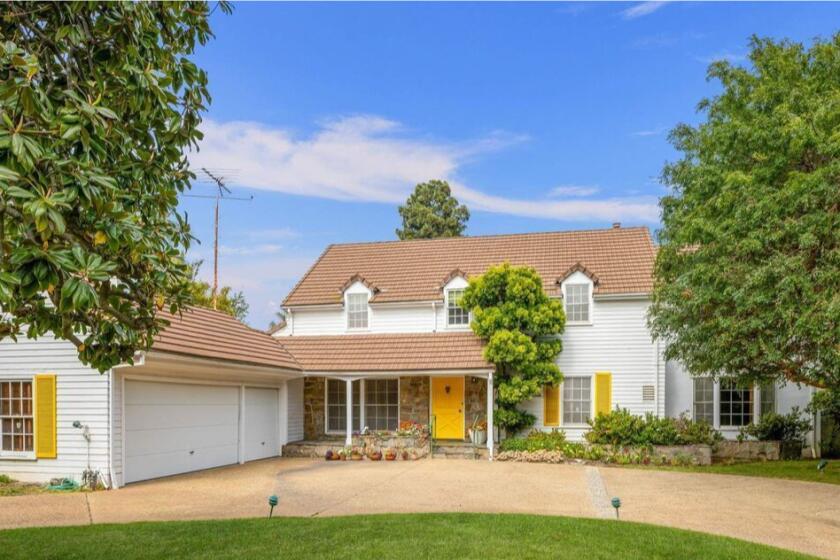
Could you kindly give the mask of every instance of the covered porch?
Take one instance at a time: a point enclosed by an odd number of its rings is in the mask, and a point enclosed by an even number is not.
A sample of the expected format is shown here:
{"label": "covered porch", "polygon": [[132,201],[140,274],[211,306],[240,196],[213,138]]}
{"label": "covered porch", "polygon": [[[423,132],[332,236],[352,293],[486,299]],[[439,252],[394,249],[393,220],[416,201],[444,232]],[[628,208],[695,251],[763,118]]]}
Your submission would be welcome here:
{"label": "covered porch", "polygon": [[[495,436],[493,426],[494,368],[483,359],[481,341],[470,332],[430,333],[289,337],[283,341],[306,371],[304,383],[304,441],[313,445],[336,446],[355,448],[372,435],[386,440],[390,446],[400,447],[399,438],[412,437],[422,431],[433,445],[473,442],[486,449],[486,456],[492,459]],[[476,438],[471,438],[471,432],[476,432]]]}

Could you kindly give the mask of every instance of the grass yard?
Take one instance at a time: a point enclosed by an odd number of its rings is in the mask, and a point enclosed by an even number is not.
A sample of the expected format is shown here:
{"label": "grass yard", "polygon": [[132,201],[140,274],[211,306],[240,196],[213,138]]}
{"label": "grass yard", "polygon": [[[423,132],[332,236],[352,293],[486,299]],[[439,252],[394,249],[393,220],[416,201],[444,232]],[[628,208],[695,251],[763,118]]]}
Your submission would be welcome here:
{"label": "grass yard", "polygon": [[477,514],[410,514],[315,518],[288,518],[144,523],[27,529],[0,531],[0,547],[4,559],[119,559],[298,558],[405,558],[414,560],[422,558],[530,558],[619,560],[632,558],[661,559],[798,559],[810,557],[791,552],[729,538],[656,526],[616,521],[527,515]]}
{"label": "grass yard", "polygon": [[835,459],[830,461],[822,474],[817,471],[817,460],[799,460],[738,463],[729,465],[721,464],[706,466],[638,466],[638,468],[651,468],[676,471],[706,473],[725,474],[787,479],[834,484],[840,484],[840,460]]}
{"label": "grass yard", "polygon": [[12,479],[6,475],[0,474],[0,497],[9,496],[16,496],[28,494],[40,493],[46,491],[45,487],[43,485],[27,483],[23,483]]}

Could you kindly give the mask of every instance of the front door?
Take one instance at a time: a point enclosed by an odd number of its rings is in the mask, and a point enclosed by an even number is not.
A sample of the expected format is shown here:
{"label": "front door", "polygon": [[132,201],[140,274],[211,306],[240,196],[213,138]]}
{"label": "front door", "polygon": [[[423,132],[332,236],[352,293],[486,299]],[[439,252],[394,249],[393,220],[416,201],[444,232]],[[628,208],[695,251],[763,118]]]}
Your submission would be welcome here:
{"label": "front door", "polygon": [[451,439],[464,440],[464,377],[432,377],[432,415],[434,419],[434,432],[433,436],[437,439]]}

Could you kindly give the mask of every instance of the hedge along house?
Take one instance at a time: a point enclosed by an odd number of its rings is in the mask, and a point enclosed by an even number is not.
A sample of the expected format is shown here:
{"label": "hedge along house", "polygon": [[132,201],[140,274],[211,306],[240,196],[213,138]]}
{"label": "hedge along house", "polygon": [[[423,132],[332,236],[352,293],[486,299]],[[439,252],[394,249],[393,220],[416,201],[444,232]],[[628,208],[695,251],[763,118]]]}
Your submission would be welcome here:
{"label": "hedge along house", "polygon": [[619,406],[639,415],[675,416],[685,414],[709,422],[729,437],[735,437],[740,426],[757,420],[764,411],[788,412],[793,406],[805,407],[811,392],[791,385],[736,389],[731,383],[691,378],[677,362],[665,362],[663,343],[653,340],[647,325],[656,249],[647,227],[623,228],[616,224],[610,229],[330,245],[284,300],[286,323],[273,334],[301,364],[305,374],[304,436],[308,440],[342,438],[349,443],[351,433],[365,429],[394,430],[404,419],[432,424],[432,437],[439,440],[464,440],[472,422],[493,415],[481,395],[491,402],[493,368],[481,358],[481,343],[469,329],[470,314],[457,305],[469,278],[503,262],[533,267],[541,277],[546,294],[563,301],[567,317],[563,350],[556,361],[565,377],[560,387],[545,387],[543,393],[522,406],[536,417],[535,429],[563,429],[571,440],[582,439],[593,416]]}
{"label": "hedge along house", "polygon": [[266,334],[250,328],[223,313],[191,307],[180,316],[163,315],[171,324],[158,336],[151,350],[137,355],[134,365],[119,366],[102,374],[81,364],[73,344],[52,338],[0,342],[0,472],[25,481],[41,481],[65,477],[79,481],[86,468],[98,473],[103,483],[110,486],[280,455],[284,443],[302,438],[302,372],[292,356]]}

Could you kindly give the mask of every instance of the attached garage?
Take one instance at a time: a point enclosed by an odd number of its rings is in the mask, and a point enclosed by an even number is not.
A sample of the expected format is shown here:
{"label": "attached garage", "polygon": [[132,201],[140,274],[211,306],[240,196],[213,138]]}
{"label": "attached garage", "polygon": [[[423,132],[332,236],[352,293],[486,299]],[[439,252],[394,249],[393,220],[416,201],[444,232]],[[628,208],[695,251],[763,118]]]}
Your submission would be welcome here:
{"label": "attached garage", "polygon": [[239,462],[239,387],[151,382],[145,381],[125,380],[125,483],[233,464]]}
{"label": "attached garage", "polygon": [[288,392],[287,383],[301,377],[299,367],[285,350],[266,334],[248,328],[232,318],[217,312],[194,309],[179,317],[173,318],[150,351],[137,359],[134,365],[119,369],[116,392],[121,394],[115,404],[115,479],[119,485],[277,456],[288,439],[288,409],[299,404],[288,400],[297,398],[297,392]]}

